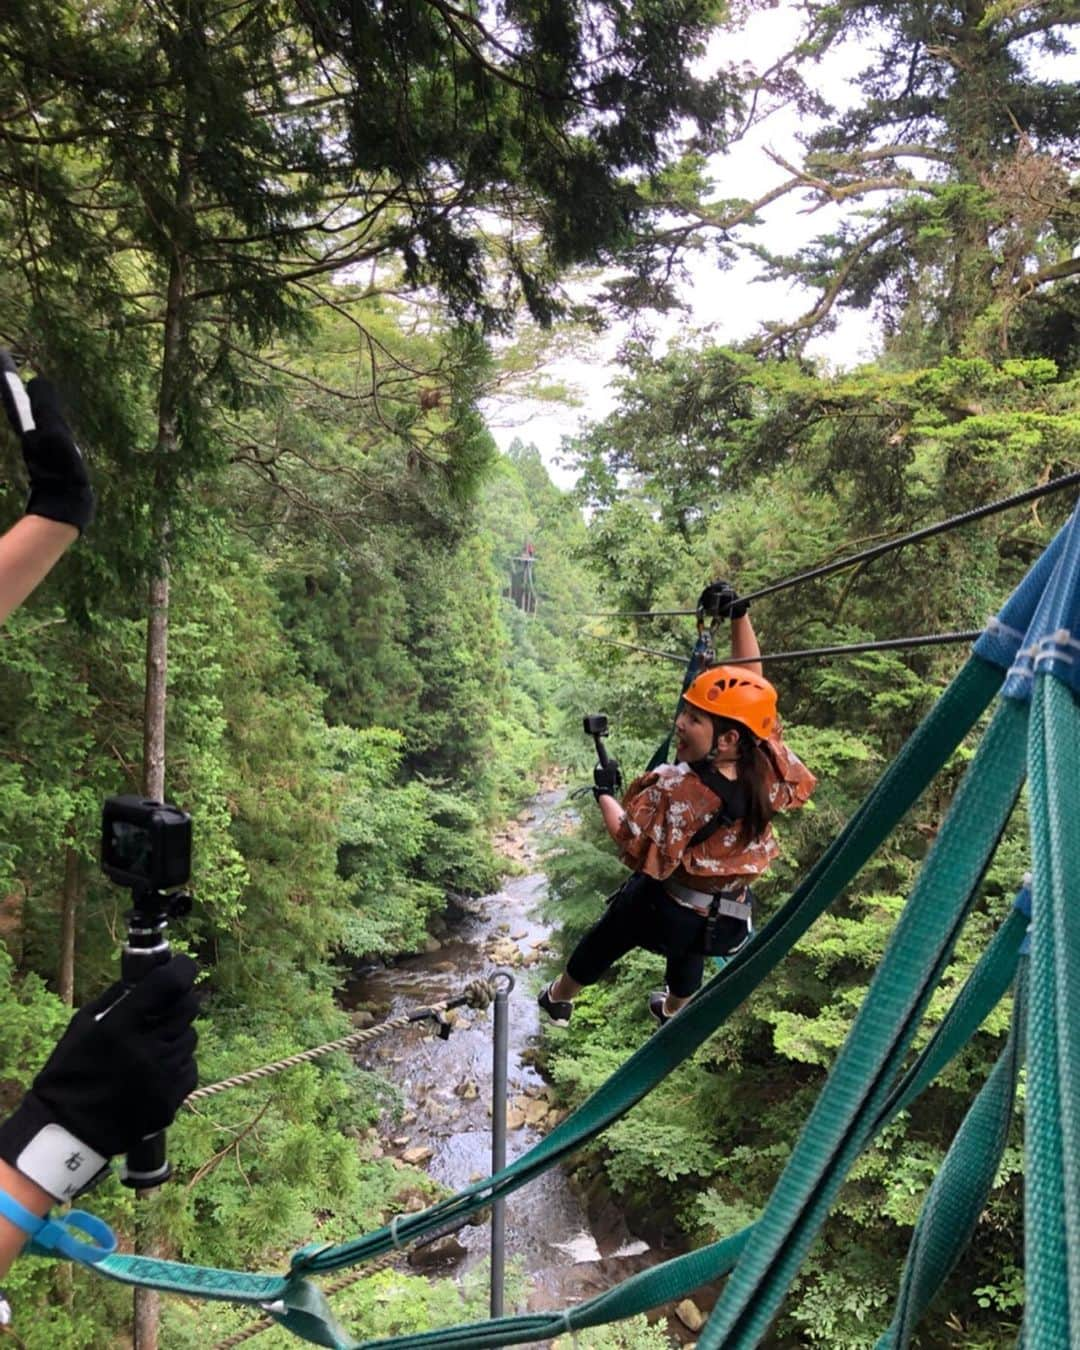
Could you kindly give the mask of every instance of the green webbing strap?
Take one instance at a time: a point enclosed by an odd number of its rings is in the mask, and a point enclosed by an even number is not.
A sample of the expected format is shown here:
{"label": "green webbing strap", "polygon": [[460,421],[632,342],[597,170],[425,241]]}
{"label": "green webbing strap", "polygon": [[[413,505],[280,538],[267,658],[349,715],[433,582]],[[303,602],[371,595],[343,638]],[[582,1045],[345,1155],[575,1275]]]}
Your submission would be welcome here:
{"label": "green webbing strap", "polygon": [[[347,1343],[348,1350],[479,1350],[545,1339],[625,1319],[686,1297],[704,1285],[729,1275],[751,1234],[752,1225],[723,1240],[637,1274],[616,1287],[568,1310],[508,1317],[403,1337]],[[978,1030],[1010,986],[1027,929],[1027,917],[1012,912],[968,978],[939,1028],[888,1100],[872,1131],[875,1135],[902,1110],[906,1109]],[[297,1329],[286,1315],[278,1319],[290,1329]]]}
{"label": "green webbing strap", "polygon": [[890,1327],[877,1342],[876,1350],[906,1350],[919,1320],[968,1245],[984,1209],[1007,1142],[1015,1101],[1016,1084],[1023,1057],[1027,1011],[1025,958],[1018,978],[1009,1038],[994,1067],[966,1115],[928,1193],[915,1228],[900,1285],[896,1311]]}
{"label": "green webbing strap", "polygon": [[822,1092],[744,1252],[699,1339],[699,1350],[751,1350],[765,1333],[854,1160],[866,1144],[929,999],[947,963],[982,876],[1012,810],[1024,778],[1027,715],[1024,706],[1002,701],[969,767],[890,940],[886,953]]}
{"label": "green webbing strap", "polygon": [[925,1048],[891,1093],[883,1109],[883,1118],[889,1120],[917,1097],[953,1058],[982,1025],[1012,984],[1028,932],[1029,918],[1018,908],[1014,907],[964,984],[949,1010]]}
{"label": "green webbing strap", "polygon": [[1077,807],[1078,767],[1080,763],[1080,718],[1074,694],[1057,678],[1039,674],[1034,681],[1030,754],[1033,879],[1028,1089],[1025,1128],[1025,1261],[1026,1303],[1022,1344],[1030,1350],[1074,1350],[1080,1343],[1080,902],[1080,815]]}
{"label": "green webbing strap", "polygon": [[807,929],[853,879],[952,754],[1001,686],[1001,668],[974,655],[969,659],[838,836],[780,911],[674,1019],[657,1032],[564,1122],[509,1167],[418,1214],[400,1216],[397,1223],[342,1245],[309,1245],[294,1256],[291,1277],[260,1276],[126,1256],[112,1256],[95,1268],[104,1274],[127,1283],[179,1293],[243,1303],[259,1303],[288,1297],[295,1286],[307,1297],[296,1276],[342,1269],[418,1239],[440,1226],[486,1208],[493,1198],[507,1195],[587,1142],[630,1108],[703,1043],[777,965]]}

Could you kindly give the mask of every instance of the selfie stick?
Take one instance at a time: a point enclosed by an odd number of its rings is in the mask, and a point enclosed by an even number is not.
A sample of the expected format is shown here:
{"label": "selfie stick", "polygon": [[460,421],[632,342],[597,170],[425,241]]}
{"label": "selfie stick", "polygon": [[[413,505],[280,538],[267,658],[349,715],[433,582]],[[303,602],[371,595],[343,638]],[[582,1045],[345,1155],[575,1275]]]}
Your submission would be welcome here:
{"label": "selfie stick", "polygon": [[[169,917],[180,917],[191,910],[191,897],[185,894],[166,894],[146,888],[132,890],[133,907],[127,914],[127,939],[121,955],[121,975],[124,984],[131,988],[170,958],[172,952],[165,932]],[[172,1169],[167,1157],[165,1131],[147,1136],[127,1153],[119,1178],[123,1185],[140,1190],[156,1187],[169,1179]]]}
{"label": "selfie stick", "polygon": [[606,715],[600,714],[586,715],[583,719],[584,732],[593,738],[600,766],[605,767],[611,762],[601,738],[607,734],[608,722]]}

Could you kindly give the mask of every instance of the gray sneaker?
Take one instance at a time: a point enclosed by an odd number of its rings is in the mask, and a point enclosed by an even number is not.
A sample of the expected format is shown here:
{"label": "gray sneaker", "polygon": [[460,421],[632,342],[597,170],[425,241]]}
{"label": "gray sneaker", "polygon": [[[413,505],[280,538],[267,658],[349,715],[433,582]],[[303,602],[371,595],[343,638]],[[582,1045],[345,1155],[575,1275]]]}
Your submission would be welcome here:
{"label": "gray sneaker", "polygon": [[561,1001],[553,1000],[550,996],[551,984],[539,994],[538,1003],[540,1007],[554,1023],[561,1025],[567,1025],[572,1015],[573,1007],[572,1001]]}

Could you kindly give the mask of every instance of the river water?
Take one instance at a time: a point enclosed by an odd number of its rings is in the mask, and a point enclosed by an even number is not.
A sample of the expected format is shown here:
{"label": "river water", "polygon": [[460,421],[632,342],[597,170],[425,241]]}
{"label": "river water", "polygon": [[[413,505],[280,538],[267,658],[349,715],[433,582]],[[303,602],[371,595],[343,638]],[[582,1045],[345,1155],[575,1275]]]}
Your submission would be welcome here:
{"label": "river water", "polygon": [[[512,969],[517,984],[509,998],[510,1022],[508,1080],[511,1106],[507,1158],[513,1162],[541,1137],[550,1091],[529,1060],[540,1034],[538,963],[551,932],[537,912],[547,882],[535,861],[541,833],[561,801],[561,792],[540,795],[522,816],[519,854],[529,872],[509,879],[496,893],[474,901],[451,923],[439,949],[405,958],[393,966],[363,972],[349,986],[347,1003],[369,1007],[381,1018],[457,995],[469,980],[491,974],[515,948],[524,964]],[[454,1190],[491,1173],[492,1015],[465,1010],[458,1017],[447,1041],[436,1037],[426,1022],[365,1047],[357,1062],[394,1082],[405,1101],[404,1117],[384,1124],[384,1149],[399,1156],[421,1148],[433,1151],[421,1164],[436,1179]],[[591,1214],[562,1169],[556,1166],[506,1199],[506,1252],[521,1262],[531,1287],[528,1309],[541,1310],[572,1305],[671,1255],[629,1228],[614,1204],[600,1204]],[[487,1257],[490,1225],[463,1228],[457,1238],[466,1250],[450,1274],[461,1274]],[[679,1321],[667,1319],[672,1346],[693,1339]]]}

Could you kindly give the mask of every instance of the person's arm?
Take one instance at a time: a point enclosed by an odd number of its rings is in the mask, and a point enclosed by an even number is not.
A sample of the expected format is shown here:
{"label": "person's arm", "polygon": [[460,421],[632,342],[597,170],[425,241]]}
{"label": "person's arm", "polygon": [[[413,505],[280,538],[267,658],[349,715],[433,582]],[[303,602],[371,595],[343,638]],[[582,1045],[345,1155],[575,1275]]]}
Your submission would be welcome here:
{"label": "person's arm", "polygon": [[75,526],[36,515],[26,515],[0,538],[0,624],[27,598],[80,534]]}
{"label": "person's arm", "polygon": [[[30,1181],[4,1161],[0,1159],[0,1188],[31,1213],[39,1217],[44,1217],[54,1203],[53,1198],[44,1190]],[[28,1235],[13,1223],[0,1216],[0,1278],[6,1273],[28,1239]]]}
{"label": "person's arm", "polygon": [[[760,648],[749,614],[745,612],[739,617],[732,617],[731,622],[731,654],[733,658],[755,658],[760,656]],[[761,662],[751,661],[744,668],[758,675],[764,676]]]}
{"label": "person's arm", "polygon": [[[79,1010],[21,1102],[7,1119],[0,1121],[0,1190],[32,1218],[44,1218],[53,1204],[70,1202],[106,1169],[109,1158],[126,1152],[138,1141],[167,1127],[197,1082],[195,1018],[199,1009],[193,990],[197,967],[190,958],[180,955],[159,966],[132,988],[119,983]],[[29,1238],[19,1223],[0,1215],[0,1276],[6,1272]]]}
{"label": "person's arm", "polygon": [[51,383],[39,377],[24,386],[9,353],[0,348],[0,400],[20,444],[30,484],[25,517],[0,538],[0,624],[30,594],[92,519],[95,502],[82,456],[60,410],[59,399]]}
{"label": "person's arm", "polygon": [[617,842],[620,828],[626,817],[626,812],[616,797],[612,795],[604,794],[597,799],[605,827],[612,839]]}

